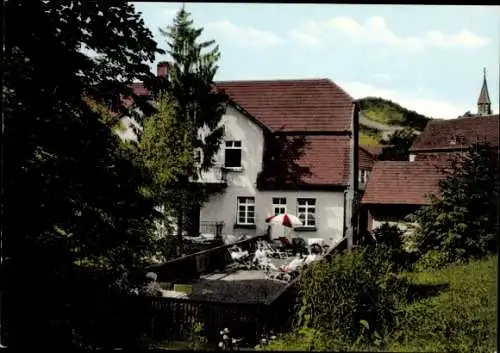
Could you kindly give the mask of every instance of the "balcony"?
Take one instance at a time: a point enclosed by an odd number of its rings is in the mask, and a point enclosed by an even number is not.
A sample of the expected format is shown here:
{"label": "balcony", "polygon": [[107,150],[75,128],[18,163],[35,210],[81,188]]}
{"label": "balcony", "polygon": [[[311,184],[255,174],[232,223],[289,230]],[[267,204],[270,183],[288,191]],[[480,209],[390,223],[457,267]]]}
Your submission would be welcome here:
{"label": "balcony", "polygon": [[209,234],[220,238],[222,235],[222,231],[224,226],[224,222],[206,221],[200,221],[200,225],[199,230],[200,234],[204,234],[207,235]]}
{"label": "balcony", "polygon": [[207,184],[224,185],[224,187],[227,183],[226,172],[223,167],[215,166],[206,171],[201,171],[197,179],[191,179],[191,182]]}

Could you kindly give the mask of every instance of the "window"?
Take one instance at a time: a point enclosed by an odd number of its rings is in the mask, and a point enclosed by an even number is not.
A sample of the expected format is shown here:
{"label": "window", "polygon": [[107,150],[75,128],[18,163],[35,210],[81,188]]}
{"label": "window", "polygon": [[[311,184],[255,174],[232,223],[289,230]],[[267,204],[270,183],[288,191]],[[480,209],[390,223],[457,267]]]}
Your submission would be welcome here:
{"label": "window", "polygon": [[241,158],[242,154],[241,141],[226,141],[225,146],[225,167],[228,168],[241,168]]}
{"label": "window", "polygon": [[203,152],[201,148],[194,148],[194,152],[193,150],[194,155],[193,157],[194,161],[194,165],[198,167],[200,167],[202,163],[203,157]]}
{"label": "window", "polygon": [[283,214],[287,212],[286,202],[286,198],[273,198],[272,201],[273,205],[273,209],[274,215]]}
{"label": "window", "polygon": [[255,225],[255,197],[238,197],[237,202],[238,200],[238,211],[237,224],[242,225]]}
{"label": "window", "polygon": [[297,211],[298,217],[302,222],[305,227],[316,227],[315,213],[316,207],[316,199],[297,199],[297,206],[298,204]]}
{"label": "window", "polygon": [[359,181],[361,184],[365,184],[368,180],[369,173],[370,173],[369,171],[364,169],[360,169],[359,172]]}

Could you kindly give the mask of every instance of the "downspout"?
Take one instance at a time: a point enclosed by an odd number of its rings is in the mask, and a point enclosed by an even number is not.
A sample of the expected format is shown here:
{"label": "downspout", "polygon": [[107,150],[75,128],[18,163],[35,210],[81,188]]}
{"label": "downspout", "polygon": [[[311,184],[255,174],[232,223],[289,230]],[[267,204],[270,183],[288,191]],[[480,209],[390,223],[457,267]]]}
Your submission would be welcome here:
{"label": "downspout", "polygon": [[358,225],[357,204],[356,199],[358,196],[359,185],[358,176],[358,171],[359,167],[358,164],[359,144],[358,140],[359,136],[359,111],[357,103],[355,101],[352,108],[351,123],[350,159],[349,178],[346,199],[346,205],[347,219],[345,220],[347,224],[347,250],[352,250],[354,237],[357,231]]}

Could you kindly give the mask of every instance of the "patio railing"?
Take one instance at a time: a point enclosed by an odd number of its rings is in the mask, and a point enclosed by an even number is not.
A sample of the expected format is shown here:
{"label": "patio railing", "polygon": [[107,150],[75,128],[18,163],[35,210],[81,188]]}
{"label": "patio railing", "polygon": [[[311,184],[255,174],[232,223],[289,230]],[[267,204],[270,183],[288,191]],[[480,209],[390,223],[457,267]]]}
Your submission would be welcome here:
{"label": "patio railing", "polygon": [[262,235],[243,240],[232,244],[227,244],[178,258],[172,260],[162,264],[149,266],[146,270],[155,272],[158,276],[158,281],[171,283],[178,282],[187,282],[199,279],[200,275],[205,273],[209,273],[226,268],[232,261],[228,249],[234,245],[240,246],[243,250],[253,251],[256,247],[257,241],[266,237]]}

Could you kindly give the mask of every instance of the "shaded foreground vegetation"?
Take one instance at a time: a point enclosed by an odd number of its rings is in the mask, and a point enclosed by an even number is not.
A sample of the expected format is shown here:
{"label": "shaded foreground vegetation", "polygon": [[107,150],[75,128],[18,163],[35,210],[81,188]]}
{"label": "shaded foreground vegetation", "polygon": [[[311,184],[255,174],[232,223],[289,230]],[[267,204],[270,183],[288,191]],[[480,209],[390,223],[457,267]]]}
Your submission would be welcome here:
{"label": "shaded foreground vegetation", "polygon": [[338,336],[331,331],[316,329],[299,329],[266,346],[264,349],[275,350],[358,350],[403,352],[493,352],[496,348],[497,332],[497,311],[496,278],[498,278],[498,256],[494,255],[481,260],[472,261],[466,264],[453,265],[439,270],[430,270],[402,273],[400,279],[402,281],[407,280],[409,285],[406,298],[402,298],[396,309],[398,316],[397,324],[382,339],[370,342],[356,341],[349,346],[345,342],[339,342]]}

